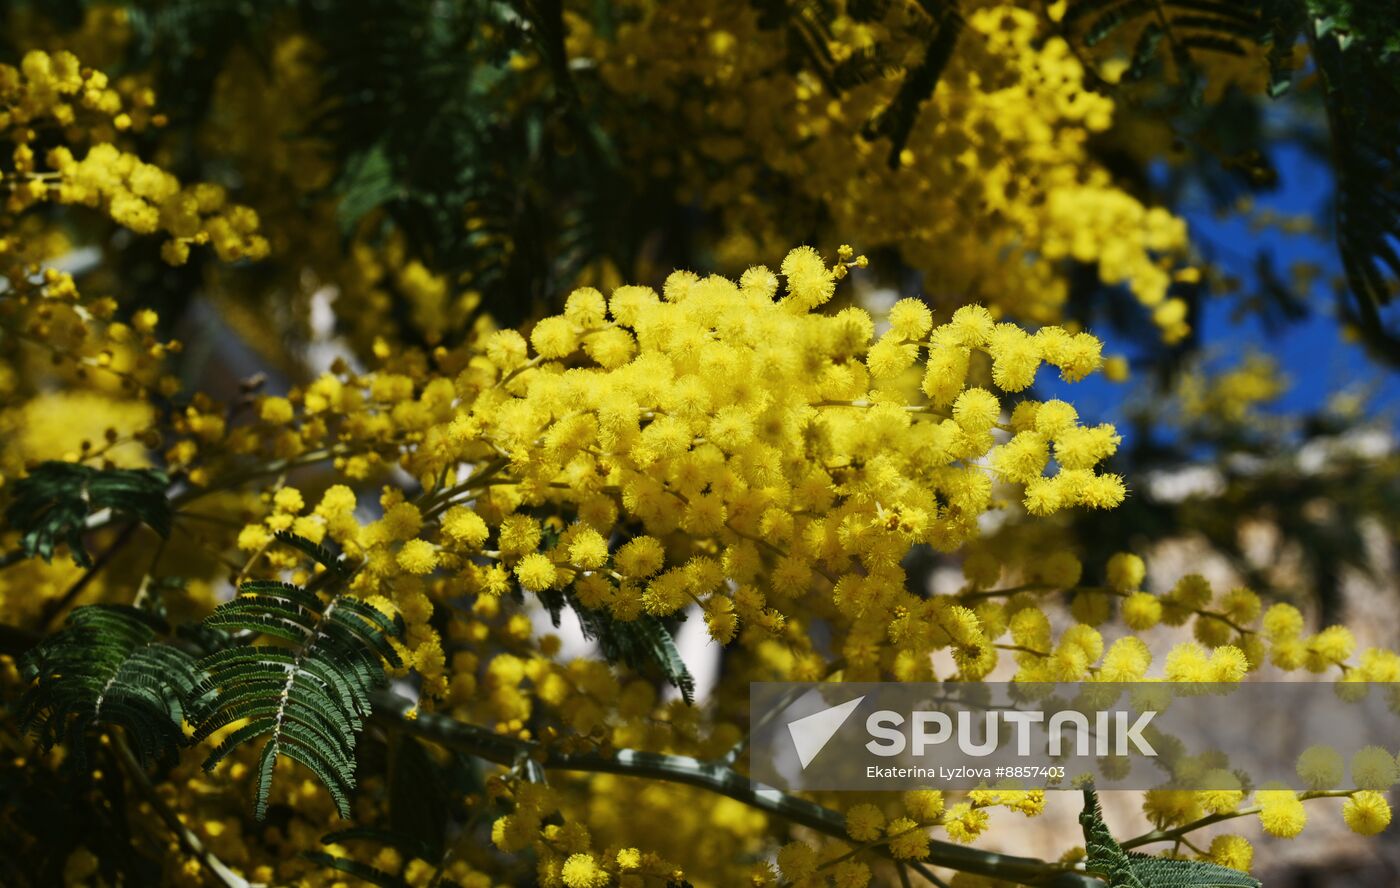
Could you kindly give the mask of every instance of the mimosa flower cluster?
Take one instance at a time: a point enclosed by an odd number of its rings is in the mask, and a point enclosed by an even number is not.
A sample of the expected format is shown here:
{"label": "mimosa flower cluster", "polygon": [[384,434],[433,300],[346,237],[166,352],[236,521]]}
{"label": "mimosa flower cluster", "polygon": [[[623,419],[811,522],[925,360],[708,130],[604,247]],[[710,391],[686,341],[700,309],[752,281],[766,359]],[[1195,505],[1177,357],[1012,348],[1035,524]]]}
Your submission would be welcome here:
{"label": "mimosa flower cluster", "polygon": [[1113,121],[1114,100],[1089,88],[1081,61],[1045,18],[1020,5],[982,0],[959,7],[964,24],[957,51],[919,115],[894,169],[888,139],[868,137],[869,124],[893,102],[901,80],[889,72],[839,90],[811,65],[793,65],[793,41],[810,40],[836,66],[874,56],[889,70],[919,65],[934,23],[921,3],[831,4],[830,32],[775,26],[761,7],[745,2],[633,2],[622,3],[610,34],[594,28],[585,9],[570,18],[570,56],[588,60],[630,116],[658,122],[626,142],[642,170],[676,170],[688,194],[724,217],[722,254],[744,263],[773,250],[794,215],[809,219],[818,206],[836,232],[859,230],[866,246],[894,246],[909,265],[927,273],[935,299],[956,305],[969,298],[1000,307],[1009,315],[1036,323],[1056,322],[1068,293],[1067,280],[1055,264],[1065,260],[1096,265],[1103,283],[1126,286],[1147,307],[1169,342],[1186,334],[1186,302],[1168,294],[1174,276],[1192,277],[1195,269],[1181,267],[1187,235],[1184,222],[1124,191],[1092,158],[1086,144]]}
{"label": "mimosa flower cluster", "polygon": [[[607,297],[587,287],[570,294],[563,314],[539,321],[528,338],[512,330],[493,332],[455,377],[415,378],[412,374],[328,375],[289,397],[262,400],[259,415],[281,431],[270,439],[249,428],[244,446],[270,440],[283,458],[340,440],[408,442],[397,459],[427,490],[427,507],[386,493],[384,518],[365,528],[348,518],[355,501],[346,488],[332,488],[309,516],[299,494],[279,492],[274,515],[240,535],[241,546],[257,552],[279,528],[333,540],[367,567],[357,578],[357,591],[394,600],[409,620],[415,667],[432,681],[441,680],[444,656],[427,624],[434,608],[423,597],[432,576],[453,576],[443,591],[498,597],[517,585],[530,592],[564,591],[619,620],[669,616],[696,604],[716,642],[729,643],[740,631],[780,637],[798,631],[815,614],[840,615],[851,669],[880,671],[875,650],[888,643],[912,657],[952,645],[970,678],[984,673],[996,660],[971,611],[908,593],[900,560],[912,544],[950,552],[977,535],[980,515],[1018,503],[1037,516],[1072,507],[1111,508],[1125,496],[1122,478],[1095,470],[1119,443],[1110,426],[1083,426],[1070,404],[1012,397],[1028,388],[1043,363],[1074,381],[1099,368],[1099,340],[1050,326],[1031,335],[977,307],[962,308],[937,327],[929,309],[913,298],[895,305],[883,336],[862,308],[819,313],[848,267],[864,264],[847,250],[835,267],[805,246],[789,252],[777,272],[754,266],[737,281],[677,271],[661,290],[623,286]],[[973,356],[990,366],[990,388],[972,384]],[[351,478],[369,471],[369,458],[351,455],[342,464]],[[169,455],[197,460],[192,441]]]}
{"label": "mimosa flower cluster", "polygon": [[[206,184],[184,187],[175,176],[119,148],[110,139],[133,127],[133,118],[103,72],[84,68],[72,53],[27,52],[18,68],[0,64],[0,130],[13,145],[10,167],[1,173],[10,212],[19,212],[40,201],[96,207],[120,225],[140,234],[165,233],[162,255],[173,266],[186,262],[191,245],[210,243],[222,260],[264,257],[269,247],[258,231],[258,217],[250,208],[228,204],[224,188]],[[66,143],[45,148],[42,136],[48,127],[57,127],[70,143],[88,142],[81,158]],[[148,104],[154,100],[148,90],[137,99]]]}

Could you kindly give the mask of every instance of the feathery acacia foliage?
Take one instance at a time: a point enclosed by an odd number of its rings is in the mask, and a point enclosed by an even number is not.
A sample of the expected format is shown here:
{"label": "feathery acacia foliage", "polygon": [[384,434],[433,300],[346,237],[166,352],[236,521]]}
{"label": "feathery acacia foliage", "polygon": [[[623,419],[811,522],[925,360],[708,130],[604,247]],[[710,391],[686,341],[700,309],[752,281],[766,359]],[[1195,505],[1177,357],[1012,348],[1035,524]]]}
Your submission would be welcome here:
{"label": "feathery acacia foliage", "polygon": [[1400,258],[1395,251],[1400,235],[1400,140],[1400,19],[1375,12],[1357,14],[1352,5],[1340,0],[1069,0],[1060,23],[1068,38],[1088,49],[1117,40],[1133,47],[1123,80],[1142,80],[1168,63],[1175,83],[1184,88],[1190,102],[1199,106],[1208,74],[1203,55],[1251,57],[1249,64],[1268,68],[1268,93],[1277,98],[1293,91],[1295,56],[1306,47],[1327,119],[1327,135],[1337,186],[1334,202],[1334,232],[1347,277],[1350,298],[1340,304],[1377,353],[1393,363],[1400,362],[1400,334],[1380,314],[1400,285]]}
{"label": "feathery acacia foliage", "polygon": [[1389,31],[1347,30],[1348,20],[1322,19],[1312,23],[1308,37],[1325,91],[1325,102],[1338,181],[1335,211],[1335,225],[1348,280],[1356,299],[1348,305],[1348,314],[1357,320],[1359,328],[1379,344],[1395,360],[1400,360],[1400,335],[1386,327],[1379,310],[1391,302],[1400,284],[1400,169],[1400,46],[1400,26],[1391,21]]}
{"label": "feathery acacia foliage", "polygon": [[165,491],[168,481],[162,473],[152,470],[102,469],[71,462],[49,461],[35,467],[14,485],[13,497],[6,509],[6,521],[13,528],[22,531],[21,544],[26,555],[51,559],[57,543],[66,542],[71,558],[82,567],[91,566],[91,559],[84,544],[88,518],[108,508],[144,523],[165,538],[171,533],[172,513]]}
{"label": "feathery acacia foliage", "polygon": [[371,710],[369,692],[386,681],[381,659],[396,667],[402,664],[390,641],[403,625],[354,597],[339,595],[327,603],[305,588],[273,581],[251,581],[242,586],[238,597],[218,607],[204,622],[207,627],[245,632],[286,641],[288,645],[249,644],[225,648],[199,661],[207,676],[197,689],[200,700],[193,740],[199,743],[229,725],[235,726],[208,755],[203,766],[209,770],[242,745],[263,741],[257,767],[255,813],[258,820],[265,818],[277,756],[284,756],[305,765],[329,790],[342,817],[349,818],[349,796],[354,784],[356,738]]}
{"label": "feathery acacia foliage", "polygon": [[[671,629],[666,622],[650,614],[643,614],[631,620],[618,620],[606,610],[585,607],[574,593],[546,590],[539,598],[556,628],[560,625],[561,615],[566,605],[571,609],[585,638],[596,642],[606,662],[625,665],[643,674],[658,674],[680,693],[687,704],[693,703],[694,678],[677,649]],[[546,533],[542,544],[545,550],[558,544],[558,534]]]}
{"label": "feathery acacia foliage", "polygon": [[[642,615],[635,620],[621,621],[614,618],[606,611],[583,608],[574,596],[566,599],[579,621],[581,630],[586,639],[597,641],[601,652],[608,662],[626,665],[644,674],[656,672],[681,693],[687,703],[693,702],[694,679],[677,649],[672,632],[662,620],[650,615]],[[543,601],[557,627],[561,606],[546,597]]]}
{"label": "feathery acacia foliage", "polygon": [[[121,726],[132,738],[141,761],[172,762],[186,742],[182,723],[187,719],[195,726],[189,743],[199,743],[232,726],[204,762],[209,770],[241,746],[263,739],[257,774],[255,810],[258,819],[265,817],[276,759],[280,755],[302,763],[327,786],[344,818],[349,816],[349,794],[354,785],[355,740],[371,710],[370,692],[386,683],[383,661],[397,668],[403,664],[390,641],[402,634],[402,621],[346,594],[324,602],[310,589],[274,581],[249,581],[241,586],[240,595],[215,609],[201,625],[226,644],[199,660],[157,636],[150,616],[134,608],[97,604],[74,610],[65,628],[35,648],[25,660],[25,673],[32,684],[20,706],[21,726],[35,733],[46,749],[61,741],[81,757],[96,727]],[[321,546],[291,534],[281,534],[285,541],[318,559],[331,572],[343,575],[340,562]],[[241,643],[263,637],[277,639],[287,645]]]}
{"label": "feathery acacia foliage", "polygon": [[20,726],[34,733],[46,749],[63,742],[80,764],[87,760],[87,750],[99,730],[117,726],[126,732],[142,762],[172,762],[183,744],[182,724],[201,673],[193,657],[158,638],[150,616],[134,608],[111,605],[89,605],[72,611],[64,628],[34,649],[25,660],[25,675],[32,684],[19,704]]}

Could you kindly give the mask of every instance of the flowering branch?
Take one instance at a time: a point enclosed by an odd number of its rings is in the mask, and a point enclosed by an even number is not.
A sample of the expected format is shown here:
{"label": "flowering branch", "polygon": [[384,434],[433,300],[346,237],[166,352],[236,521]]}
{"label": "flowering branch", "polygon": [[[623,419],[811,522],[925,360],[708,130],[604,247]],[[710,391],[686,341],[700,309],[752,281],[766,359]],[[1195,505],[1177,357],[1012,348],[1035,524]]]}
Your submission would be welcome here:
{"label": "flowering branch", "polygon": [[[762,811],[843,840],[848,840],[844,818],[840,813],[794,795],[759,786],[727,764],[696,759],[692,757],[624,749],[608,754],[593,752],[571,753],[543,749],[539,744],[504,736],[479,726],[458,721],[439,714],[423,712],[410,719],[406,714],[415,707],[412,701],[384,691],[373,700],[376,718],[392,721],[395,727],[430,741],[508,767],[527,756],[547,770],[608,773],[684,784],[715,792]],[[1023,884],[1056,888],[1083,888],[1100,885],[1097,880],[1049,861],[992,852],[931,839],[927,864]]]}

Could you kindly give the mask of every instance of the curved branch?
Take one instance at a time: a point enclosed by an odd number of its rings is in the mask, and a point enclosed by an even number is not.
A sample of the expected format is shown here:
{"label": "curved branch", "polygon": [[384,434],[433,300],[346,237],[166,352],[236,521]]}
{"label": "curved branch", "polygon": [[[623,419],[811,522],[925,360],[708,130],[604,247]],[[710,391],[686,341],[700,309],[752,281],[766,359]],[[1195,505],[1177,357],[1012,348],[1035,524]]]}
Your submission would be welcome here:
{"label": "curved branch", "polygon": [[[1144,845],[1158,842],[1183,840],[1186,835],[1208,826],[1218,823],[1257,814],[1262,810],[1259,804],[1227,812],[1211,814],[1170,829],[1156,829],[1122,842],[1121,847],[1127,851]],[[1345,798],[1353,795],[1355,790],[1320,790],[1300,793],[1298,797],[1300,801],[1324,798]]]}
{"label": "curved branch", "polygon": [[[752,784],[748,778],[728,765],[684,756],[623,749],[611,754],[546,752],[536,743],[507,737],[476,725],[460,722],[440,714],[423,712],[411,719],[405,717],[413,702],[389,692],[379,692],[374,701],[375,718],[391,720],[395,727],[421,738],[508,767],[525,755],[534,758],[547,770],[617,774],[689,785],[710,791],[825,834],[848,841],[842,814],[792,794]],[[1090,888],[1103,885],[1099,880],[1049,861],[1003,854],[930,839],[930,855],[921,863],[1018,883],[1049,888]]]}
{"label": "curved branch", "polygon": [[110,735],[119,758],[143,797],[169,829],[174,833],[184,850],[199,861],[224,888],[257,888],[218,858],[198,836],[184,824],[174,810],[169,807],[161,797],[124,739],[116,732]]}

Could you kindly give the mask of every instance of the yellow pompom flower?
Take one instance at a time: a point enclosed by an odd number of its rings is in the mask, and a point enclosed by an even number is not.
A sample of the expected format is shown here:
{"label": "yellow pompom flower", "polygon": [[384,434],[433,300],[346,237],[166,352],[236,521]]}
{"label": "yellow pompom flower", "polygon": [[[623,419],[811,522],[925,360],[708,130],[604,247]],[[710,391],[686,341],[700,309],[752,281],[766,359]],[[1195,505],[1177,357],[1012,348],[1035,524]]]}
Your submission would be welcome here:
{"label": "yellow pompom flower", "polygon": [[996,397],[990,392],[981,388],[971,388],[966,390],[955,399],[953,410],[953,419],[965,430],[972,433],[987,432],[996,422],[1000,412],[1000,405]]}
{"label": "yellow pompom flower", "polygon": [[664,563],[664,550],[658,540],[649,536],[641,536],[635,538],[622,546],[615,555],[615,563],[619,571],[628,577],[641,578],[649,576],[660,570]]}
{"label": "yellow pompom flower", "polygon": [[912,343],[902,343],[889,336],[878,341],[868,352],[866,362],[872,377],[876,379],[887,379],[895,376],[910,367],[916,359],[918,353],[917,346]]}
{"label": "yellow pompom flower", "polygon": [[274,506],[278,511],[289,514],[299,513],[305,506],[304,499],[300,491],[292,487],[282,487],[273,496]]}
{"label": "yellow pompom flower", "polygon": [[932,314],[929,309],[920,299],[905,298],[897,301],[890,309],[889,320],[893,334],[905,340],[913,341],[923,338],[932,327]]}
{"label": "yellow pompom flower", "polygon": [[605,888],[610,880],[609,874],[598,866],[592,855],[579,853],[569,856],[561,869],[561,877],[566,888]]}
{"label": "yellow pompom flower", "polygon": [[1304,627],[1304,620],[1300,611],[1295,607],[1288,604],[1280,603],[1272,606],[1265,612],[1262,622],[1262,628],[1266,637],[1271,641],[1295,638],[1300,635]]}
{"label": "yellow pompom flower", "polygon": [[1224,834],[1215,837],[1210,844],[1207,855],[1210,861],[1218,865],[1243,872],[1248,872],[1253,862],[1253,849],[1249,841],[1240,835]]}
{"label": "yellow pompom flower", "polygon": [[1217,648],[1208,656],[1200,645],[1189,642],[1177,645],[1167,656],[1165,667],[1168,680],[1178,682],[1234,682],[1242,679],[1248,669],[1248,660],[1240,649],[1230,644]]}
{"label": "yellow pompom flower", "polygon": [[1320,673],[1347,661],[1351,656],[1355,648],[1355,640],[1350,630],[1343,626],[1330,626],[1306,641],[1306,655],[1304,666],[1311,672]]}
{"label": "yellow pompom flower", "polygon": [[501,330],[490,335],[485,344],[485,351],[487,358],[504,372],[509,372],[524,364],[528,358],[528,344],[522,335],[514,330]]}
{"label": "yellow pompom flower", "polygon": [[1147,566],[1140,557],[1130,552],[1120,552],[1110,558],[1107,567],[1107,579],[1114,589],[1121,592],[1132,592],[1142,589],[1142,580],[1147,577]]}
{"label": "yellow pompom flower", "polygon": [[1289,671],[1301,668],[1307,656],[1306,647],[1300,639],[1294,638],[1287,638],[1274,641],[1269,651],[1269,661],[1281,669]]}
{"label": "yellow pompom flower", "polygon": [[1032,430],[1018,433],[1007,443],[993,450],[991,460],[992,468],[1008,481],[1025,484],[1041,478],[1050,457],[1048,439],[1038,432]]}
{"label": "yellow pompom flower", "polygon": [[944,827],[950,839],[960,843],[970,843],[985,831],[990,821],[989,814],[984,810],[976,808],[967,803],[960,803],[947,810],[944,819]]}
{"label": "yellow pompom flower", "polygon": [[542,536],[541,528],[537,521],[528,515],[512,514],[501,523],[498,534],[500,552],[505,556],[522,555],[533,552],[539,547]]}
{"label": "yellow pompom flower", "polygon": [[1163,609],[1160,600],[1149,592],[1132,592],[1123,600],[1121,609],[1124,622],[1129,628],[1139,631],[1150,629],[1161,621]]}
{"label": "yellow pompom flower", "polygon": [[269,397],[262,400],[259,406],[259,416],[263,421],[276,425],[282,425],[291,421],[294,415],[292,405],[286,398],[278,397]]}
{"label": "yellow pompom flower", "polygon": [[1291,838],[1300,834],[1306,824],[1307,814],[1303,804],[1292,790],[1260,790],[1257,794],[1257,799],[1260,809],[1259,815],[1261,824],[1265,831],[1274,836],[1282,838]]}
{"label": "yellow pompom flower", "polygon": [[531,818],[506,815],[495,820],[492,825],[491,836],[493,844],[502,851],[509,853],[515,853],[527,847],[533,839],[533,835],[536,830],[531,822]]}
{"label": "yellow pompom flower", "polygon": [[886,834],[889,838],[888,848],[892,856],[897,860],[922,859],[929,855],[929,837],[920,824],[908,818],[898,818],[889,822],[886,829]]}
{"label": "yellow pompom flower", "polygon": [[1056,437],[1074,426],[1078,419],[1078,412],[1071,404],[1058,400],[1052,400],[1041,403],[1035,413],[1034,426],[1036,430],[1050,437]]}
{"label": "yellow pompom flower", "polygon": [[556,317],[542,319],[532,331],[530,341],[538,353],[545,358],[561,358],[567,356],[578,347],[578,338],[573,324],[566,317]]}
{"label": "yellow pompom flower", "polygon": [[995,327],[995,322],[991,313],[985,306],[977,305],[959,307],[952,316],[949,325],[961,343],[966,346],[980,348],[986,344]]}
{"label": "yellow pompom flower", "polygon": [[835,867],[831,877],[835,888],[865,888],[871,883],[871,871],[867,864],[857,861],[844,861]]}
{"label": "yellow pompom flower", "polygon": [[1136,637],[1129,636],[1117,640],[1110,647],[1100,667],[1099,678],[1104,681],[1113,682],[1139,682],[1145,675],[1152,662],[1151,654],[1146,644]]}
{"label": "yellow pompom flower", "polygon": [[834,293],[836,277],[815,249],[809,246],[801,246],[790,251],[781,263],[780,270],[785,278],[789,303],[800,310],[809,310],[827,302]]}
{"label": "yellow pompom flower", "polygon": [[1246,625],[1252,623],[1258,618],[1262,606],[1258,594],[1248,588],[1240,587],[1232,590],[1221,599],[1219,607],[1222,612],[1237,625]]}
{"label": "yellow pompom flower", "polygon": [[386,511],[380,523],[385,536],[391,540],[410,540],[418,533],[422,526],[422,515],[418,508],[410,503],[402,502],[389,507]]}
{"label": "yellow pompom flower", "polygon": [[908,815],[920,823],[931,823],[937,820],[943,812],[945,804],[942,792],[938,790],[911,790],[903,793],[902,800],[905,809]]}
{"label": "yellow pompom flower", "polygon": [[441,526],[443,533],[456,542],[470,548],[479,547],[489,537],[489,529],[482,517],[466,506],[453,506],[442,517]]}
{"label": "yellow pompom flower", "polygon": [[1341,754],[1331,747],[1318,745],[1307,748],[1300,756],[1296,766],[1297,775],[1311,788],[1316,790],[1336,788],[1340,785],[1344,775],[1344,764]]}
{"label": "yellow pompom flower", "polygon": [[1400,780],[1400,770],[1395,757],[1385,749],[1378,746],[1369,746],[1355,752],[1351,761],[1351,775],[1354,787],[1365,790],[1382,791],[1388,789]]}
{"label": "yellow pompom flower", "polygon": [[430,542],[420,539],[415,539],[407,542],[400,548],[396,560],[399,566],[408,573],[422,575],[429,574],[436,568],[438,561],[436,547]]}
{"label": "yellow pompom flower", "polygon": [[1146,791],[1143,801],[1143,811],[1152,821],[1160,826],[1189,822],[1202,816],[1202,810],[1193,792],[1182,790],[1157,789]]}
{"label": "yellow pompom flower", "polygon": [[585,287],[574,290],[567,298],[564,313],[565,318],[577,325],[584,328],[596,327],[602,324],[606,316],[606,303],[602,293],[592,287]]}
{"label": "yellow pompom flower", "polygon": [[1014,324],[997,324],[988,338],[987,350],[993,361],[993,382],[1005,392],[1019,392],[1029,387],[1034,381],[1041,359],[1040,351],[1033,337]]}
{"label": "yellow pompom flower", "polygon": [[1044,584],[1054,588],[1067,589],[1077,585],[1082,575],[1082,564],[1073,553],[1063,550],[1059,550],[1051,553],[1035,567],[1035,573]]}
{"label": "yellow pompom flower", "polygon": [[1380,833],[1389,825],[1392,817],[1391,807],[1385,797],[1379,791],[1363,790],[1352,795],[1343,806],[1343,818],[1348,827],[1358,834],[1370,836]]}
{"label": "yellow pompom flower", "polygon": [[250,524],[242,528],[237,537],[237,545],[240,550],[247,551],[254,551],[262,549],[271,543],[273,535],[263,524]]}
{"label": "yellow pompom flower", "polygon": [[777,853],[777,863],[784,878],[792,882],[799,882],[811,876],[817,870],[817,851],[805,842],[795,841],[784,845]]}
{"label": "yellow pompom flower", "polygon": [[522,558],[515,568],[515,574],[524,588],[531,591],[541,591],[548,588],[554,583],[557,576],[556,568],[546,555],[538,553],[532,553]]}
{"label": "yellow pompom flower", "polygon": [[570,544],[569,551],[569,559],[573,564],[586,569],[598,568],[607,562],[608,554],[608,549],[606,541],[598,532],[589,528],[585,528],[577,533]]}
{"label": "yellow pompom flower", "polygon": [[1213,814],[1222,814],[1231,812],[1237,809],[1245,796],[1239,778],[1231,772],[1223,769],[1215,769],[1204,775],[1201,782],[1205,788],[1197,793],[1198,801],[1205,810]]}
{"label": "yellow pompom flower", "polygon": [[954,401],[965,385],[971,353],[968,348],[955,344],[939,342],[939,334],[944,328],[939,328],[935,333],[934,344],[930,349],[921,389],[936,407],[946,407]]}
{"label": "yellow pompom flower", "polygon": [[859,842],[867,842],[874,841],[883,833],[885,824],[885,816],[879,808],[871,804],[858,804],[847,810],[845,823],[847,834],[853,839]]}

